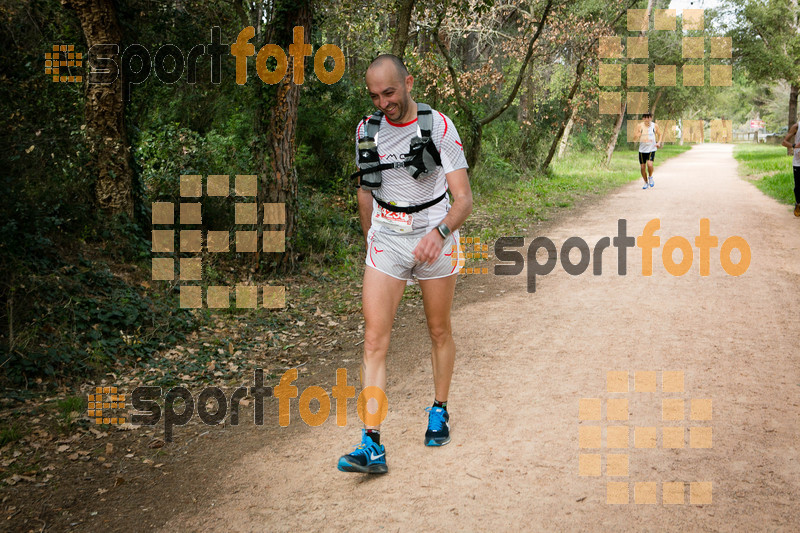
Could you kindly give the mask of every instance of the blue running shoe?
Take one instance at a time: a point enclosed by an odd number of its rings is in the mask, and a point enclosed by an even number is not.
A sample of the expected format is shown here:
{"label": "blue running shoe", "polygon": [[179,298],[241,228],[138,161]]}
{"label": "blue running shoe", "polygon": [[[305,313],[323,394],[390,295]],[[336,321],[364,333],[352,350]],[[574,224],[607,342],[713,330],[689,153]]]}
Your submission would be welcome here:
{"label": "blue running shoe", "polygon": [[375,474],[380,474],[388,472],[385,455],[385,447],[382,445],[378,445],[366,434],[366,430],[362,428],[362,439],[360,443],[351,454],[344,455],[340,458],[337,466],[339,471],[348,472],[355,472]]}
{"label": "blue running shoe", "polygon": [[649,179],[649,184],[650,188],[653,188],[654,186],[654,181],[652,176],[650,176]]}
{"label": "blue running shoe", "polygon": [[450,442],[449,423],[449,414],[443,407],[429,407],[425,409],[429,413],[428,426],[425,436],[425,446],[442,446]]}

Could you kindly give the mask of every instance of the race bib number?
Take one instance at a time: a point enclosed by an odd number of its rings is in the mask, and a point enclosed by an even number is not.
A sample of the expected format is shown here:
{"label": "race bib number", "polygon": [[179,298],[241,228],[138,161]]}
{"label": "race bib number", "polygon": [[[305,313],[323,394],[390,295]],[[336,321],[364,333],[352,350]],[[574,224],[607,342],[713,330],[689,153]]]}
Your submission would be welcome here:
{"label": "race bib number", "polygon": [[373,223],[386,227],[396,232],[403,233],[412,231],[413,216],[409,213],[395,212],[381,207],[373,214]]}

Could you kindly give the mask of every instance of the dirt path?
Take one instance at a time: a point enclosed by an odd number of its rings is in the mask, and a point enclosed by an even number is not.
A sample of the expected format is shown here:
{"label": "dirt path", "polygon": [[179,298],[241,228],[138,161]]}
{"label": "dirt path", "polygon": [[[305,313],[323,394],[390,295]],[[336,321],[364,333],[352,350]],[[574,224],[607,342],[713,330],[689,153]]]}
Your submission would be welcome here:
{"label": "dirt path", "polygon": [[[550,275],[538,279],[535,294],[526,293],[524,277],[472,276],[460,282],[453,320],[458,352],[451,400],[453,443],[440,449],[424,448],[425,411],[432,395],[427,338],[420,320],[396,326],[390,353],[388,394],[390,411],[382,430],[390,472],[383,477],[338,473],[335,461],[357,441],[359,429],[351,400],[347,428],[336,427],[333,415],[319,428],[304,427],[294,409],[291,428],[268,432],[263,447],[245,455],[229,453],[228,477],[219,478],[214,494],[166,522],[163,531],[416,530],[626,530],[787,531],[800,529],[800,466],[798,455],[800,380],[797,332],[800,327],[800,226],[788,210],[737,177],[731,145],[702,145],[656,169],[656,188],[643,192],[639,182],[536,231],[560,244],[571,235],[584,238],[592,249],[600,237],[617,235],[617,219],[627,219],[628,233],[637,237],[650,219],[661,218],[661,245],[672,235],[685,236],[693,245],[701,218],[708,218],[720,244],[730,235],[744,236],[753,252],[749,270],[741,277],[728,276],[719,263],[719,248],[711,249],[711,276],[701,278],[696,248],[693,267],[682,278],[669,275],[661,264],[661,248],[654,250],[654,276],[641,276],[641,249],[628,250],[628,276],[616,276],[616,248],[605,251],[602,276],[569,276],[559,264]],[[712,427],[712,448],[693,448],[686,428],[683,449],[665,449],[660,428],[654,449],[634,448],[634,427]],[[579,449],[579,426],[629,426],[629,449]],[[579,421],[579,399],[600,398],[606,415],[606,398],[628,398],[628,421]],[[694,505],[687,484],[683,504],[663,505],[663,482],[711,482],[713,504]],[[628,477],[607,477],[606,456],[608,452],[629,455]],[[614,394],[606,391],[607,371],[629,371],[629,394]],[[601,477],[579,476],[579,453],[602,455]],[[629,505],[606,504],[606,481],[628,483]],[[683,420],[662,422],[661,399],[684,398]],[[712,399],[712,421],[690,420],[690,399]],[[662,379],[662,371],[684,371],[684,393],[664,393]],[[634,372],[657,371],[656,392],[634,392]],[[655,505],[634,504],[636,482],[655,482]],[[638,495],[645,499],[648,487],[640,486]]]}

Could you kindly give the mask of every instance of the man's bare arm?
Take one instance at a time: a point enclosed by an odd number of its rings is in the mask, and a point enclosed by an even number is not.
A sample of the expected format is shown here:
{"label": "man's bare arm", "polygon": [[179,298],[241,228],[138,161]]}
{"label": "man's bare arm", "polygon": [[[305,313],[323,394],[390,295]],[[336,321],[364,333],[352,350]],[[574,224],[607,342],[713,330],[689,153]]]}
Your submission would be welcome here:
{"label": "man's bare arm", "polygon": [[[448,187],[453,197],[453,203],[448,213],[441,223],[446,224],[451,231],[455,231],[461,226],[472,211],[473,200],[466,168],[462,168],[446,174]],[[414,255],[417,260],[429,263],[433,263],[440,254],[444,241],[438,230],[434,228],[420,242],[414,250]]]}
{"label": "man's bare arm", "polygon": [[446,175],[449,190],[453,198],[453,203],[450,210],[442,222],[452,231],[457,230],[464,222],[472,212],[473,202],[472,195],[466,168],[462,168],[451,172]]}
{"label": "man's bare arm", "polygon": [[359,188],[357,192],[357,196],[359,209],[359,217],[366,245],[367,236],[371,223],[373,208],[373,198],[370,191]]}
{"label": "man's bare arm", "polygon": [[632,142],[640,142],[642,127],[642,123],[638,123],[636,127],[634,132],[634,136]]}
{"label": "man's bare arm", "polygon": [[781,144],[785,147],[789,149],[794,149],[794,141],[796,133],[798,128],[796,123],[788,130],[787,134]]}

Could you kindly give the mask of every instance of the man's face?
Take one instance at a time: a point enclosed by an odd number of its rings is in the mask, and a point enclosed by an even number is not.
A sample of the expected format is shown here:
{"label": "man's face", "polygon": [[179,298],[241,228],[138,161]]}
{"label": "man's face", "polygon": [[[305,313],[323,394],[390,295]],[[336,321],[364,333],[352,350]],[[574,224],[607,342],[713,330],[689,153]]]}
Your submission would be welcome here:
{"label": "man's face", "polygon": [[413,77],[409,75],[404,80],[391,63],[386,62],[379,65],[375,65],[367,71],[366,76],[367,89],[374,105],[386,115],[388,119],[394,122],[403,122],[413,119],[407,116],[411,101],[409,93],[413,85]]}
{"label": "man's face", "polygon": [[644,117],[643,120],[645,124],[645,125],[649,127],[650,124],[652,119],[651,117],[647,116],[648,117]]}

